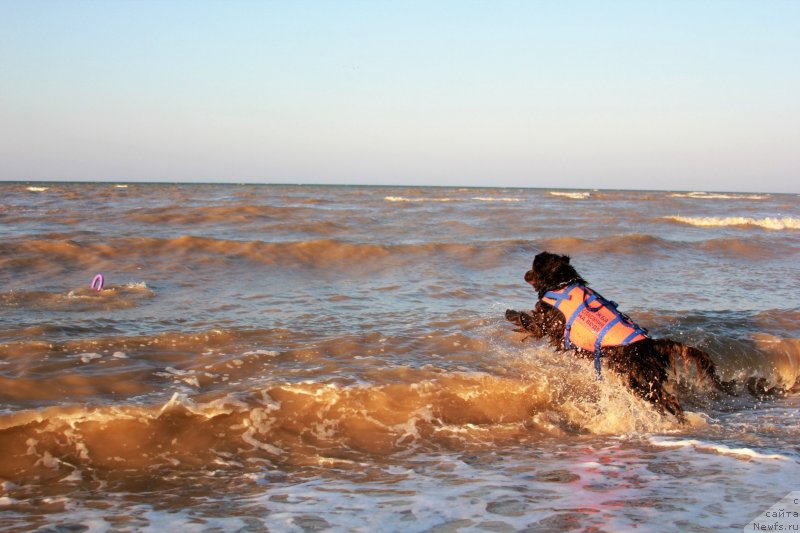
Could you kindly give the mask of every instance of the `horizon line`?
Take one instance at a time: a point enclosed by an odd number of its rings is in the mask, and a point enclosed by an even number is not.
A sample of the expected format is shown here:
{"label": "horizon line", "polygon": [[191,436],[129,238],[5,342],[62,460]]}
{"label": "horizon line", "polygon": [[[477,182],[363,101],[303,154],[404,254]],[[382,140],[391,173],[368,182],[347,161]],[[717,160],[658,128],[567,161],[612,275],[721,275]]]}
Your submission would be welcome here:
{"label": "horizon line", "polygon": [[32,179],[12,180],[0,179],[0,184],[65,184],[156,185],[201,185],[268,186],[311,187],[358,187],[381,188],[429,188],[452,189],[503,189],[577,191],[644,192],[708,193],[739,194],[798,195],[800,192],[775,192],[751,190],[681,189],[642,189],[620,188],[576,187],[552,186],[511,186],[489,185],[485,186],[475,185],[400,184],[325,183],[303,182],[288,181],[284,182],[242,181],[169,180],[157,181],[120,180],[64,179]]}

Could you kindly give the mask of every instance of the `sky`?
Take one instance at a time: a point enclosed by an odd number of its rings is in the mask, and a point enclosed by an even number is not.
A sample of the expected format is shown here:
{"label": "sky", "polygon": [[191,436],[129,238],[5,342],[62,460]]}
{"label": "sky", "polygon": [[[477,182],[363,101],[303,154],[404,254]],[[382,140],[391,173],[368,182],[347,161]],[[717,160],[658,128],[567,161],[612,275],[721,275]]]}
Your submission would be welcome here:
{"label": "sky", "polygon": [[562,0],[556,1],[392,0],[246,1],[0,0],[0,180],[160,181],[477,186],[786,192],[800,193],[800,2],[793,0]]}

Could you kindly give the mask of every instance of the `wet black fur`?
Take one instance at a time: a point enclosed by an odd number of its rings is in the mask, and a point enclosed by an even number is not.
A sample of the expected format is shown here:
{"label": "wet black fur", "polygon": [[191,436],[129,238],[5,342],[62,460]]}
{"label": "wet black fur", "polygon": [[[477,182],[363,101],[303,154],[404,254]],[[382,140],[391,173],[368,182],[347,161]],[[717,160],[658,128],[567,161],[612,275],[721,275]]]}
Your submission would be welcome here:
{"label": "wet black fur", "polygon": [[[625,377],[629,387],[641,397],[653,403],[660,412],[668,412],[674,415],[681,421],[685,421],[682,408],[676,397],[663,389],[669,374],[677,360],[686,365],[693,364],[701,378],[710,380],[717,389],[730,392],[731,384],[721,382],[716,373],[714,364],[709,355],[700,350],[669,339],[648,339],[624,346],[603,348],[603,369],[609,369]],[[524,279],[537,291],[539,299],[531,312],[506,311],[506,319],[514,323],[530,336],[538,339],[547,337],[555,349],[564,351],[564,337],[565,319],[562,313],[541,299],[547,291],[559,289],[573,282],[589,285],[571,265],[569,256],[543,252],[535,256],[531,270],[525,273]],[[594,353],[574,348],[575,355],[588,359],[594,359]]]}

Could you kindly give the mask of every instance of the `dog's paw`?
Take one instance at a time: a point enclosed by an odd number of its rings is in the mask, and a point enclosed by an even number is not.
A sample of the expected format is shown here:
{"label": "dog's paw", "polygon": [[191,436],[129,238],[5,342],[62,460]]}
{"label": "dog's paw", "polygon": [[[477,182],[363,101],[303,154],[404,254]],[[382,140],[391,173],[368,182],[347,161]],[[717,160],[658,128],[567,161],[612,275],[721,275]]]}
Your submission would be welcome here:
{"label": "dog's paw", "polygon": [[534,317],[530,314],[523,312],[519,312],[519,323],[525,330],[530,331],[534,331],[533,327]]}
{"label": "dog's paw", "polygon": [[527,313],[508,309],[505,314],[505,318],[522,329],[517,331],[524,331],[529,333],[535,330],[533,328],[534,317]]}

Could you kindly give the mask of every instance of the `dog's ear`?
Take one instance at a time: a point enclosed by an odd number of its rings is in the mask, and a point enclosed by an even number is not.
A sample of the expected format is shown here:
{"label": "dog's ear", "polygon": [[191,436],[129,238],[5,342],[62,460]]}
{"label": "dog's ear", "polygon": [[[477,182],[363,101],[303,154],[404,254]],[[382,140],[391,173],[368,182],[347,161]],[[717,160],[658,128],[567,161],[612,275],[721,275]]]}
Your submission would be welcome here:
{"label": "dog's ear", "polygon": [[566,255],[562,255],[561,257],[565,264],[570,264],[570,257]]}

